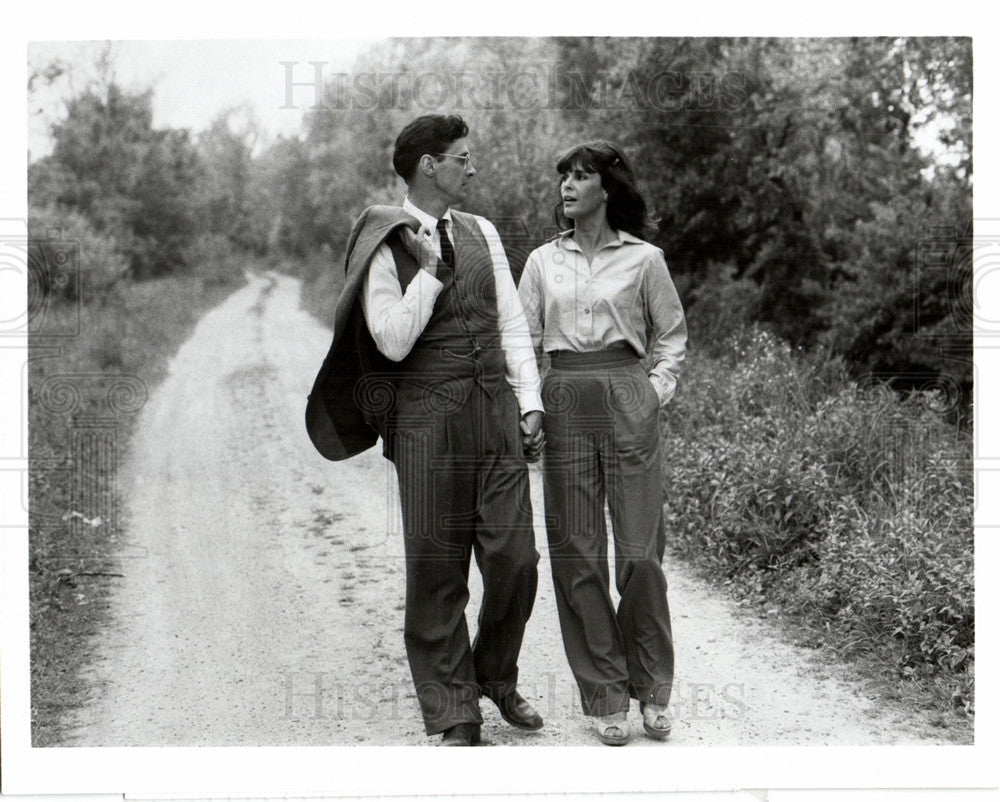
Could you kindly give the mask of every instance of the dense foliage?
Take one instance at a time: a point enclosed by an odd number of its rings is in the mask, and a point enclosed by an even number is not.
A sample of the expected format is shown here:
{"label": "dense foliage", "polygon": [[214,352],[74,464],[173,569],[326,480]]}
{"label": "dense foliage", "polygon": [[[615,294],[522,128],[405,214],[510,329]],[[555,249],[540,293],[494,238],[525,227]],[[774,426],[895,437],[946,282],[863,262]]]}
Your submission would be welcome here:
{"label": "dense foliage", "polygon": [[699,352],[692,361],[666,420],[664,470],[671,544],[676,551],[706,569],[719,582],[735,584],[748,597],[782,604],[814,625],[844,654],[875,656],[903,677],[939,676],[957,706],[971,705],[974,628],[972,436],[942,414],[958,400],[936,386],[901,396],[879,382],[865,386],[849,381],[838,364],[807,357],[758,328],[751,328],[713,356]]}
{"label": "dense foliage", "polygon": [[[266,157],[282,197],[295,200],[280,211],[284,240],[300,251],[325,243],[339,251],[356,213],[370,202],[398,202],[406,189],[389,169],[393,135],[409,118],[428,111],[457,111],[469,121],[477,184],[470,206],[500,223],[517,272],[526,253],[552,232],[556,195],[555,154],[585,138],[608,137],[626,148],[663,223],[656,243],[663,248],[686,303],[726,309],[725,319],[760,320],[795,345],[817,345],[844,357],[857,375],[870,373],[918,384],[933,376],[953,378],[968,397],[971,389],[971,49],[969,39],[638,39],[402,40],[372,50],[353,75],[376,88],[365,94],[343,81],[330,81],[325,108],[310,111],[303,140],[279,143]],[[717,340],[727,332],[702,327],[700,337]]]}
{"label": "dense foliage", "polygon": [[[189,268],[206,237],[210,247],[305,257],[325,245],[339,254],[356,213],[372,202],[398,202],[406,190],[390,169],[394,134],[417,113],[458,112],[469,121],[477,177],[470,207],[498,222],[517,273],[528,251],[552,232],[556,194],[555,155],[581,138],[608,137],[628,152],[662,221],[658,238],[689,308],[696,302],[728,319],[764,321],[791,344],[824,346],[855,370],[919,384],[929,376],[950,376],[968,397],[971,389],[971,41],[947,38],[848,39],[602,38],[524,39],[393,39],[370,49],[349,74],[328,75],[323,107],[309,110],[303,135],[263,144],[252,120],[233,108],[198,135],[152,126],[152,92],[127,92],[106,75],[67,100],[66,114],[52,125],[53,152],[30,165],[30,206],[69,210],[89,221],[99,235],[114,241],[137,279]],[[312,106],[312,88],[305,86],[292,102]],[[727,332],[703,328],[699,336],[716,340]]]}
{"label": "dense foliage", "polygon": [[[67,101],[66,114],[51,125],[52,153],[29,164],[28,173],[30,227],[38,266],[51,261],[50,252],[58,239],[78,244],[80,263],[73,269],[80,274],[83,288],[99,297],[116,277],[142,280],[187,271],[206,262],[222,240],[232,251],[261,254],[265,249],[268,227],[259,198],[263,190],[251,153],[255,135],[252,125],[234,132],[233,113],[223,113],[206,132],[195,138],[185,129],[156,129],[152,123],[152,91],[128,92],[111,80],[90,85]],[[118,255],[106,262],[103,255],[109,247]],[[126,270],[117,271],[122,260]]]}

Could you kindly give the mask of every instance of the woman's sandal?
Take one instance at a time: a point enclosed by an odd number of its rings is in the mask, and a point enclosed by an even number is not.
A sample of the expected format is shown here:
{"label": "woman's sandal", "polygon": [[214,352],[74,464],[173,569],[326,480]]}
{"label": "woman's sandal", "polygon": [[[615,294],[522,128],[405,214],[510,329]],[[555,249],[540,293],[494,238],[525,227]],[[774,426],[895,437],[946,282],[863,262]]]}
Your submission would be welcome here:
{"label": "woman's sandal", "polygon": [[643,719],[643,728],[647,735],[655,739],[661,740],[665,739],[670,735],[671,729],[671,721],[666,706],[663,707],[641,703],[640,708]]}
{"label": "woman's sandal", "polygon": [[621,713],[610,716],[595,718],[594,725],[598,736],[603,744],[611,746],[619,746],[624,745],[630,740],[630,731],[628,719]]}

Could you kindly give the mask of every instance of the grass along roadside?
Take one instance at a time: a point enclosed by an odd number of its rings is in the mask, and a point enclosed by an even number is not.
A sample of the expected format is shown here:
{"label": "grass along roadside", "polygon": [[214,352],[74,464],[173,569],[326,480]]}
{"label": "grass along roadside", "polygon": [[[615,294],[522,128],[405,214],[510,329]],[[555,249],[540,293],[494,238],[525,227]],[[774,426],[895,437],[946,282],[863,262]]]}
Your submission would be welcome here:
{"label": "grass along roadside", "polygon": [[[188,274],[137,283],[121,283],[99,303],[82,304],[50,298],[33,320],[29,349],[29,538],[32,744],[35,748],[59,744],[73,713],[93,691],[84,677],[94,639],[107,623],[107,595],[120,574],[120,563],[130,557],[117,491],[117,475],[138,415],[150,391],[164,378],[168,362],[202,315],[242,284],[242,274],[234,263],[213,267],[199,275]],[[79,332],[73,336],[55,338],[54,332]]]}
{"label": "grass along roadside", "polygon": [[343,288],[345,276],[343,255],[334,255],[332,249],[324,248],[300,260],[276,260],[271,263],[273,268],[301,280],[300,298],[302,308],[328,329],[333,327],[335,306]]}
{"label": "grass along roadside", "polygon": [[782,623],[797,643],[824,650],[834,662],[845,664],[877,698],[902,703],[949,740],[972,742],[974,705],[974,622],[972,434],[956,422],[958,410],[939,388],[902,397],[875,381],[866,386],[850,381],[837,365],[796,352],[764,331],[751,327],[711,353],[692,352],[677,395],[662,421],[665,450],[663,464],[668,516],[668,542],[674,555],[695,566],[710,583],[724,586],[744,605]]}

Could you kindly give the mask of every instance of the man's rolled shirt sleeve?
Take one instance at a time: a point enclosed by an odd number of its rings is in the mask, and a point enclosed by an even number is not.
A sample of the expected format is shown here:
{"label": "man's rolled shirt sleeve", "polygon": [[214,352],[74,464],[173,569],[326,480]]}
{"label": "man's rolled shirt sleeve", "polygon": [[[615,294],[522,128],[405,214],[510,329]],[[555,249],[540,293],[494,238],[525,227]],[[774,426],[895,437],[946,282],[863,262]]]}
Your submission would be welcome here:
{"label": "man's rolled shirt sleeve", "polygon": [[404,293],[401,289],[395,264],[390,248],[384,243],[376,250],[362,288],[362,304],[368,328],[378,350],[390,360],[398,362],[405,358],[426,326],[433,312],[435,302],[443,287],[442,282],[424,270],[419,270]]}
{"label": "man's rolled shirt sleeve", "polygon": [[517,398],[520,412],[522,416],[531,411],[543,411],[536,358],[530,331],[498,232],[492,224],[483,218],[477,218],[482,232],[489,247],[494,269],[501,344],[505,356],[506,376]]}

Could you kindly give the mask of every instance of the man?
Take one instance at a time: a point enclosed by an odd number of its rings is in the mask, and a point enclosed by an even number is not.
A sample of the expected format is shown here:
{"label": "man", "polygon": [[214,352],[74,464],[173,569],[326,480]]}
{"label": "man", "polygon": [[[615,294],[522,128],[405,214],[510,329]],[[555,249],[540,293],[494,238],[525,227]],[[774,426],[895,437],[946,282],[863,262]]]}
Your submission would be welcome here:
{"label": "man", "polygon": [[[347,281],[335,315],[334,342],[310,396],[306,425],[318,449],[330,459],[344,458],[372,444],[375,430],[382,434],[385,454],[396,466],[400,488],[407,572],[404,639],[427,735],[443,734],[442,745],[468,746],[480,742],[480,696],[491,698],[506,721],[522,729],[537,730],[544,722],[517,690],[517,659],[536,590],[537,564],[525,457],[536,460],[544,443],[539,382],[530,336],[499,236],[489,221],[451,208],[464,200],[474,174],[464,121],[457,116],[425,115],[408,124],[396,139],[392,165],[409,187],[403,207],[372,207],[358,220],[348,246]],[[472,552],[482,574],[484,591],[475,642],[470,645],[464,610],[468,600],[468,569]]]}

